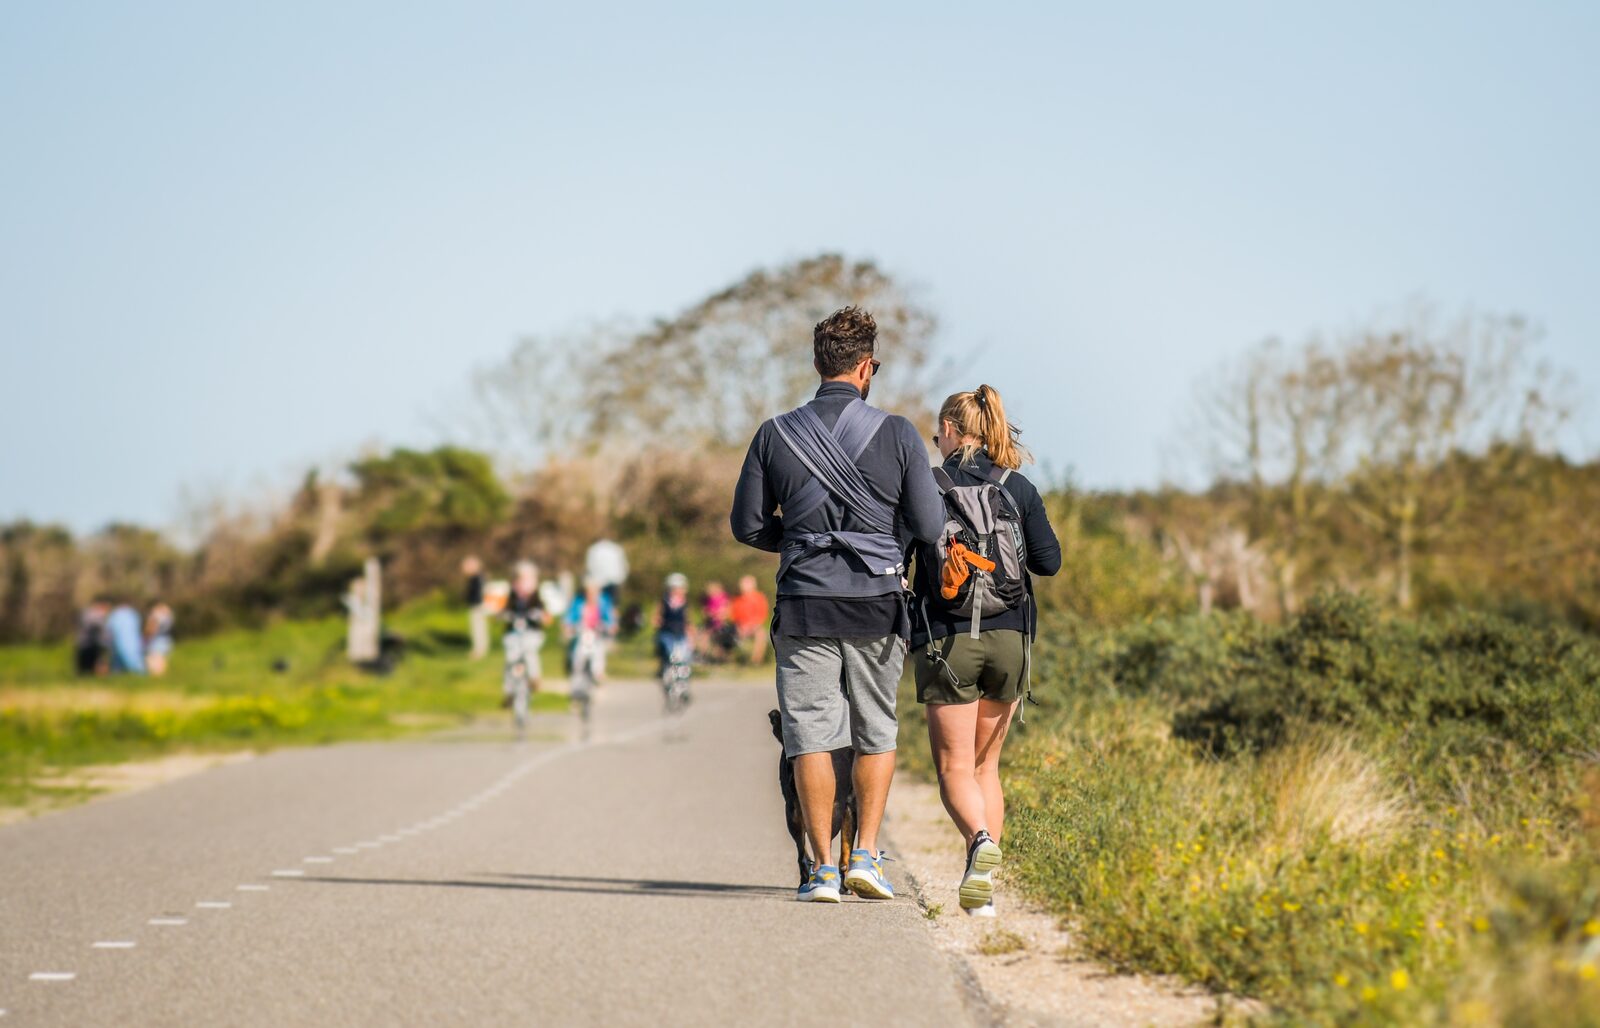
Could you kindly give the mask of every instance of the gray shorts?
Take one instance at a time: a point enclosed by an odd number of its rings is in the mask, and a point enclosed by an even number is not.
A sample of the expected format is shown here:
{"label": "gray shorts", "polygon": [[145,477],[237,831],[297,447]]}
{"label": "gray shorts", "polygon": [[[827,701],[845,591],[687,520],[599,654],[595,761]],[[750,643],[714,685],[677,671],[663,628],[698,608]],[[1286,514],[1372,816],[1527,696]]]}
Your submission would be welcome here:
{"label": "gray shorts", "polygon": [[896,694],[906,655],[906,644],[897,634],[875,639],[783,636],[773,638],[777,667],[777,689],[786,757],[851,747],[861,754],[893,751],[897,739]]}

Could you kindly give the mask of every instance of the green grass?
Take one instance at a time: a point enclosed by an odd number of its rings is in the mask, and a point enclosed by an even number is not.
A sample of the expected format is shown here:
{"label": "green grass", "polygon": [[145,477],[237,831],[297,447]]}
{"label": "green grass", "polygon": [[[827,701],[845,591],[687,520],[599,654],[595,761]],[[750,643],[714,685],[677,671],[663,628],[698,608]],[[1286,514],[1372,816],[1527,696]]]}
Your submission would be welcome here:
{"label": "green grass", "polygon": [[[1567,633],[1548,635],[1472,615],[1435,625],[1356,620],[1329,628],[1326,606],[1281,629],[1200,618],[1098,633],[1057,625],[1040,647],[1038,692],[1046,703],[1007,744],[1007,880],[1071,921],[1085,953],[1120,969],[1175,974],[1211,988],[1265,1001],[1264,1021],[1323,1024],[1600,1024],[1600,744],[1593,719],[1597,642]],[[915,705],[904,705],[902,751],[906,765],[927,774],[925,726]]]}
{"label": "green grass", "polygon": [[[393,615],[385,626],[407,639],[407,654],[392,674],[381,677],[352,668],[345,660],[343,619],[279,623],[259,631],[232,631],[179,643],[168,676],[72,677],[67,645],[0,647],[0,805],[54,805],[83,797],[84,790],[47,783],[73,768],[156,756],[176,751],[214,751],[397,736],[442,728],[498,713],[500,663],[496,653],[479,662],[467,661],[466,613],[437,602],[416,604]],[[611,665],[613,675],[630,676],[653,671],[648,640],[633,640],[618,647]],[[551,632],[542,656],[546,679],[559,680],[563,674],[559,633]],[[535,697],[535,709],[564,709],[564,697],[546,693]]]}

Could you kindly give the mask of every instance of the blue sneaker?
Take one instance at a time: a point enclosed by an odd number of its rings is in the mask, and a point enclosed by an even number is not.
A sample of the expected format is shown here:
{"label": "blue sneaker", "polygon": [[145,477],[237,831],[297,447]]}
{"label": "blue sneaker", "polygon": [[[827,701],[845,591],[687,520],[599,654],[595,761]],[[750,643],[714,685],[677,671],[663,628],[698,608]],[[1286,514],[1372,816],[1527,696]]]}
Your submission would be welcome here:
{"label": "blue sneaker", "polygon": [[801,902],[816,902],[839,903],[841,898],[839,888],[839,876],[837,867],[829,865],[824,865],[814,868],[807,882],[797,890],[796,899]]}
{"label": "blue sneaker", "polygon": [[892,899],[894,895],[893,889],[883,872],[880,855],[875,855],[865,848],[851,851],[850,866],[844,880],[845,887],[859,897],[865,899]]}

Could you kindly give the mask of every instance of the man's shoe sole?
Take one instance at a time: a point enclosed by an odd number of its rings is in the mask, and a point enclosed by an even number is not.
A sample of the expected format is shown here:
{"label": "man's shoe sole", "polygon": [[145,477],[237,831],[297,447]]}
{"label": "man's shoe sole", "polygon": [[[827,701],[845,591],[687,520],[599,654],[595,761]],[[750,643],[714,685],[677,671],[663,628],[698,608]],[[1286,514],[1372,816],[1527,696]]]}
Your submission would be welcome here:
{"label": "man's shoe sole", "polygon": [[887,891],[868,873],[851,871],[847,874],[844,880],[845,887],[859,898],[886,900],[895,898],[892,890]]}
{"label": "man's shoe sole", "polygon": [[837,904],[841,902],[841,897],[837,888],[829,887],[822,887],[803,893],[797,893],[796,898],[798,902],[820,902]]}

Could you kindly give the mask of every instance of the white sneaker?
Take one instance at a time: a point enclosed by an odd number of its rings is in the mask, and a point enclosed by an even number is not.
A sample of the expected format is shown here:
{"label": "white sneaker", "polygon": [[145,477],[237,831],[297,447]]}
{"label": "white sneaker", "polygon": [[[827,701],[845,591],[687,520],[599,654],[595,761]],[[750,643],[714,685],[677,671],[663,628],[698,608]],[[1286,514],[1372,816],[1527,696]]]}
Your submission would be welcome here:
{"label": "white sneaker", "polygon": [[986,832],[980,831],[969,847],[967,866],[959,888],[960,903],[963,909],[975,909],[983,907],[991,901],[993,892],[991,872],[1002,862],[1002,851]]}
{"label": "white sneaker", "polygon": [[972,908],[964,907],[962,909],[964,913],[972,917],[991,918],[996,918],[997,914],[992,900],[982,906]]}

